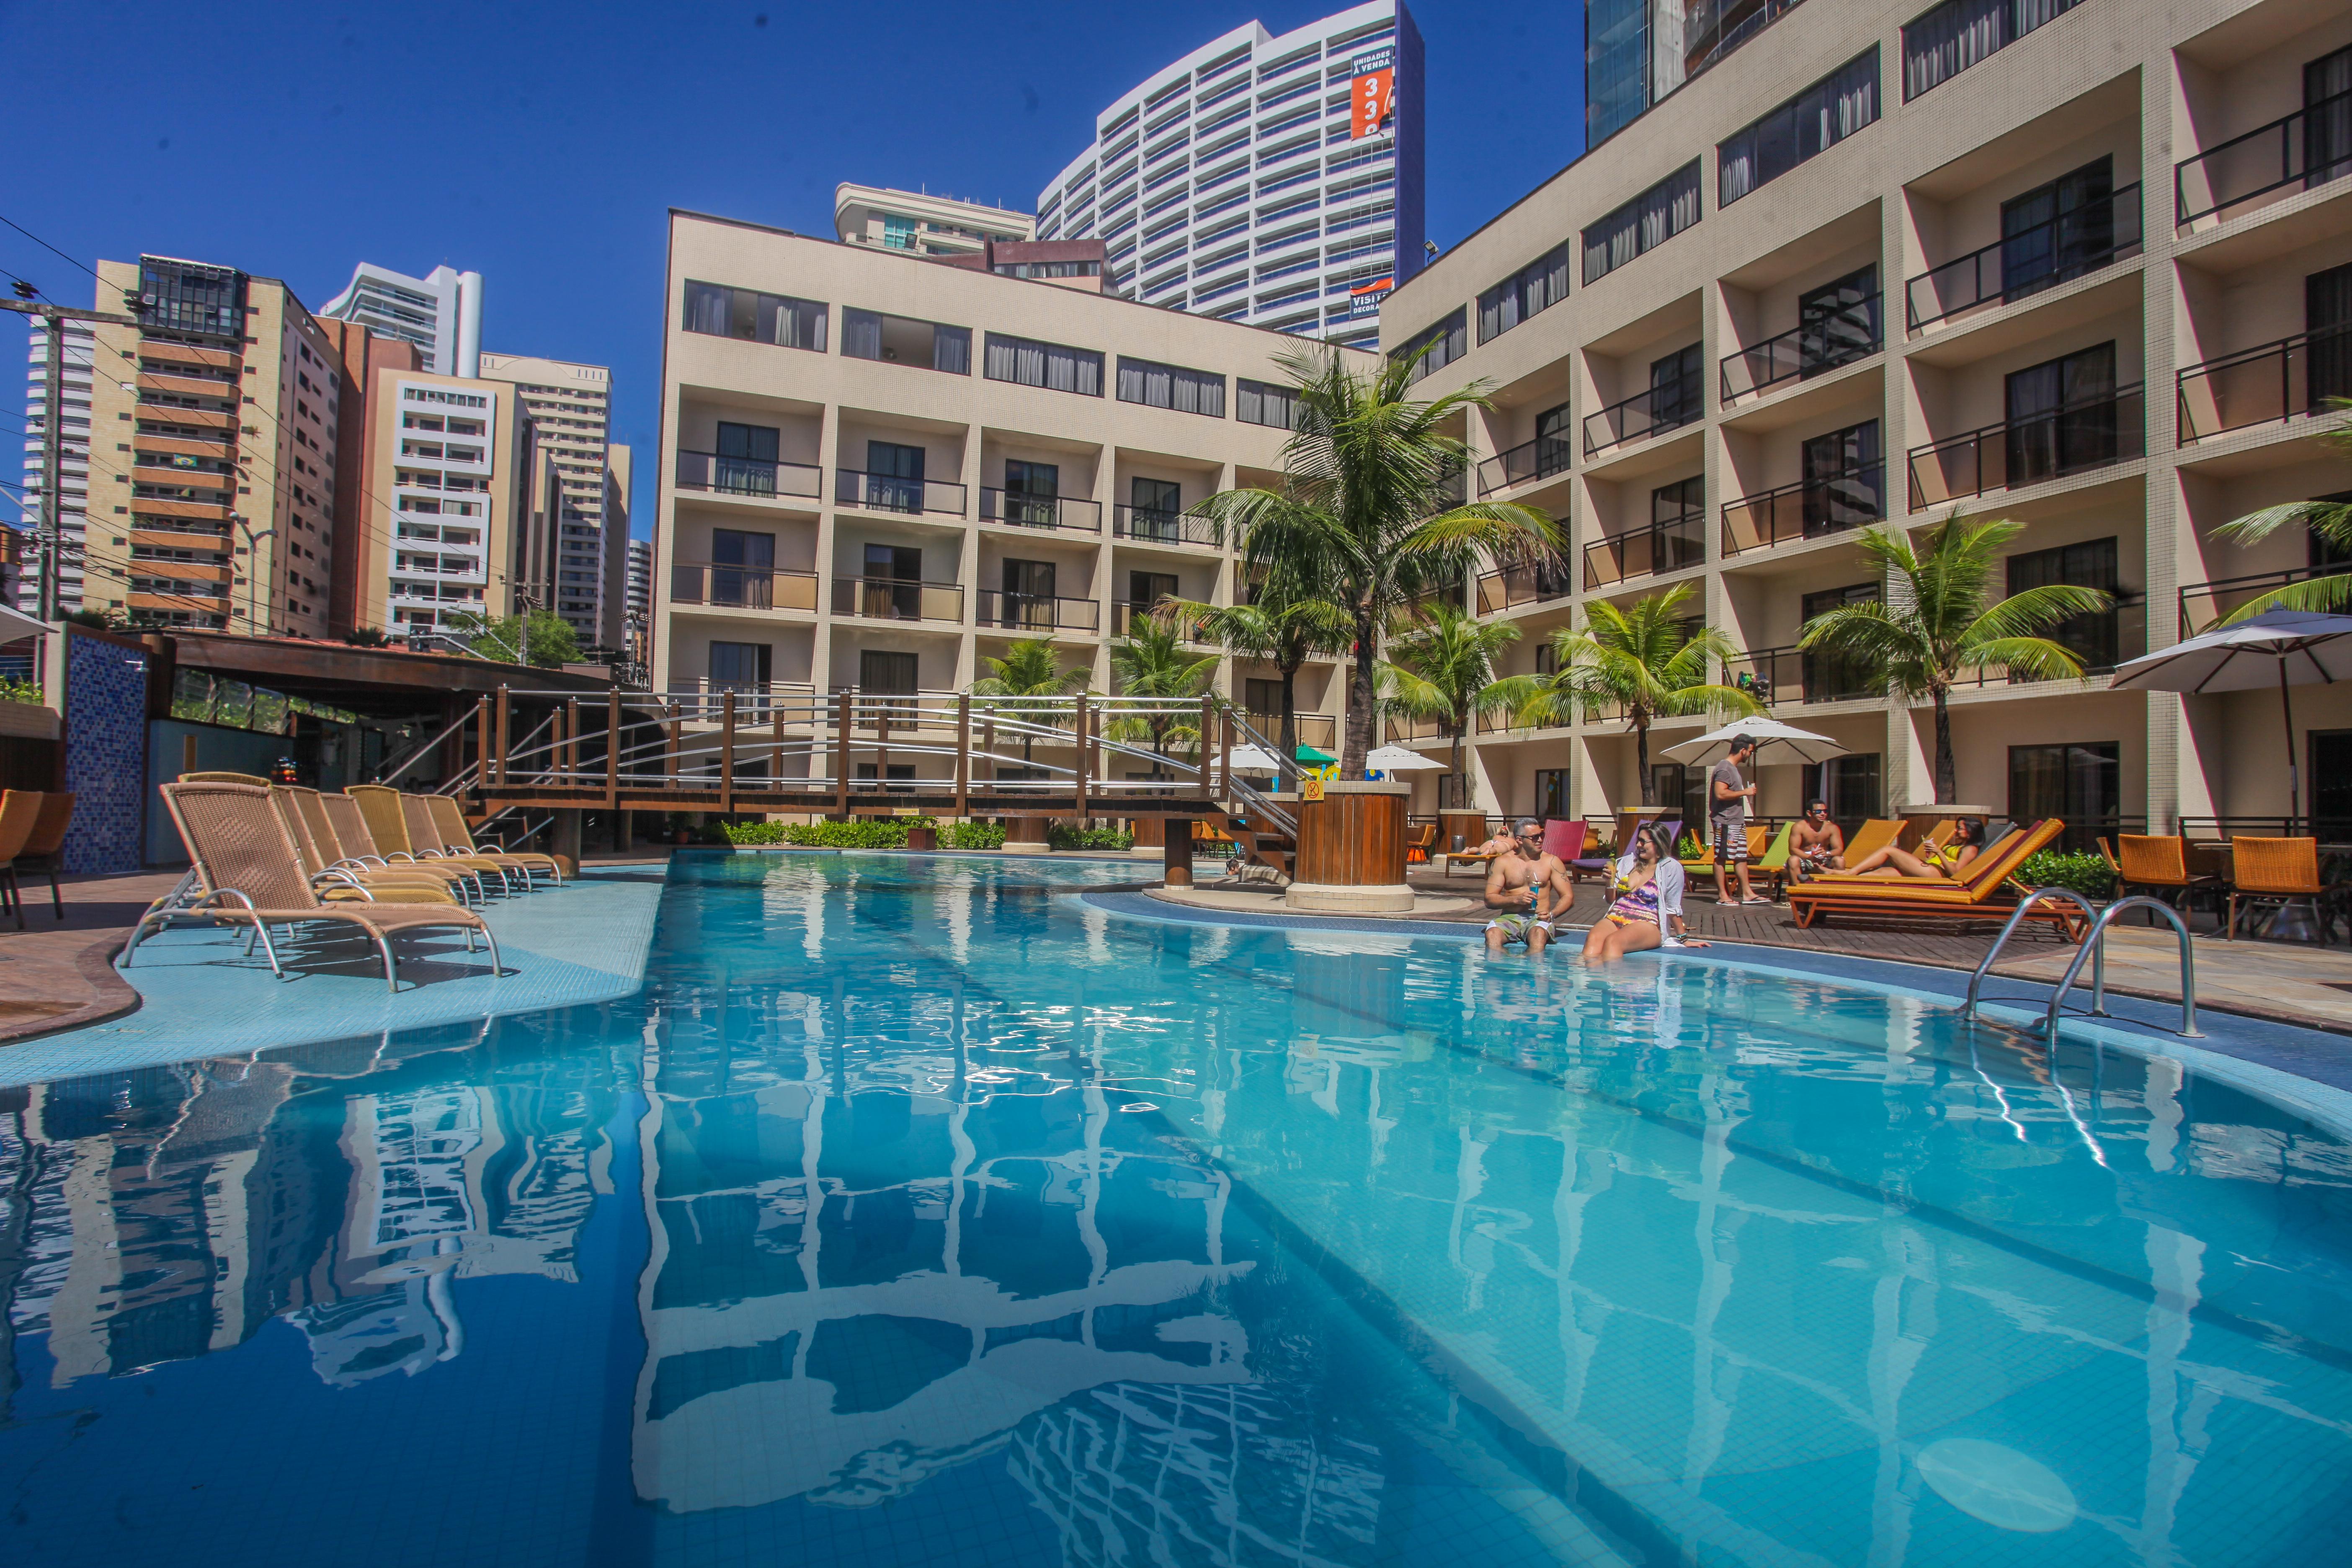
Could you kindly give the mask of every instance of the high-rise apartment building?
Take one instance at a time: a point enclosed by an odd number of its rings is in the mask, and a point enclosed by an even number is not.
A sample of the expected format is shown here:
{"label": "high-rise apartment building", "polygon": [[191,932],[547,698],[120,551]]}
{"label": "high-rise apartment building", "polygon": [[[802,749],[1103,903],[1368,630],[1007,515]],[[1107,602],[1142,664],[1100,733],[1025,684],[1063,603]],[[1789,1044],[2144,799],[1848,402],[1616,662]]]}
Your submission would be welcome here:
{"label": "high-rise apartment building", "polygon": [[1255,22],[1238,27],[1151,76],[1097,116],[1097,137],[1039,195],[1038,239],[1099,238],[1106,244],[1106,290],[1169,308],[1368,347],[1377,342],[1382,298],[1423,262],[1423,46],[1409,13],[1395,0],[1375,0],[1275,37]]}
{"label": "high-rise apartment building", "polygon": [[1028,240],[1035,237],[1035,219],[1029,214],[945,196],[843,183],[835,188],[836,236],[845,243],[867,245],[929,257],[978,256],[988,242],[1008,243]]}
{"label": "high-rise apartment building", "polygon": [[[1109,687],[1109,646],[1166,595],[1233,603],[1234,542],[1192,510],[1209,493],[1274,479],[1295,408],[1274,359],[1296,342],[1276,333],[1023,279],[688,213],[672,213],[661,463],[651,589],[656,688],[688,697],[961,689],[1020,637],[1052,637],[1065,664]],[[1316,657],[1297,682],[1308,742],[1331,743],[1342,688],[1336,659]],[[1274,705],[1277,671],[1246,659],[1219,666],[1219,688],[1261,713]],[[698,700],[688,712],[715,718],[717,700]],[[936,757],[888,763],[933,770]]]}
{"label": "high-rise apartment building", "polygon": [[[1889,696],[1871,669],[1799,647],[1806,624],[1830,608],[1900,594],[1855,542],[1866,525],[1917,532],[1956,513],[2022,523],[1994,575],[1995,595],[2054,583],[2103,590],[2113,606],[2055,628],[2092,679],[2013,681],[2001,668],[1966,671],[1948,701],[1959,800],[2018,819],[2060,816],[2083,835],[2232,818],[2352,820],[2352,691],[2321,687],[2294,693],[2293,743],[2306,794],[2290,799],[2276,696],[2178,696],[2109,689],[2105,671],[2210,626],[2256,592],[2344,569],[2325,542],[2289,529],[2250,546],[2216,531],[2265,507],[2352,490],[2352,467],[2315,443],[2352,377],[2352,13],[2282,0],[2204,0],[2167,10],[2095,0],[2067,5],[1805,0],[1604,143],[1454,247],[1388,301],[1384,346],[1423,358],[1424,395],[1482,382],[1494,402],[1465,423],[1478,495],[1544,508],[1568,535],[1558,560],[1496,566],[1467,587],[1475,608],[1522,630],[1504,673],[1547,671],[1554,633],[1583,623],[1591,608],[1687,589],[1685,615],[1720,632],[1739,653],[1713,675],[1846,751],[1819,770],[1765,762],[1759,809],[1787,816],[1816,792],[1849,821],[1932,798],[1937,713],[1924,699]],[[1708,721],[1704,714],[1652,725],[1646,782],[1625,719],[1599,710],[1536,731],[1484,725],[1475,744],[1484,804],[1567,816],[1657,796],[1686,818],[1704,809],[1700,774],[1660,754]]]}
{"label": "high-rise apartment building", "polygon": [[470,376],[479,374],[482,282],[479,272],[457,272],[444,265],[420,279],[362,261],[356,268],[349,286],[319,311],[320,316],[348,321],[418,347],[422,367],[439,374]]}
{"label": "high-rise apartment building", "polygon": [[[90,331],[85,505],[79,524],[68,509],[59,583],[66,605],[119,613],[132,623],[325,637],[333,556],[341,375],[332,342],[284,283],[216,265],[145,256],[136,262],[100,261],[97,308],[137,314],[138,327],[100,323]],[[37,594],[37,567],[27,574],[26,591]]]}
{"label": "high-rise apartment building", "polygon": [[602,526],[602,581],[597,631],[592,641],[604,649],[627,649],[627,596],[631,542],[630,532],[633,495],[633,448],[615,443],[607,446],[605,492]]}
{"label": "high-rise apartment building", "polygon": [[642,667],[650,667],[653,631],[652,581],[655,545],[651,539],[631,539],[626,545],[624,626],[626,647],[633,662]]}
{"label": "high-rise apartment building", "polygon": [[365,401],[365,484],[353,578],[358,625],[399,635],[450,629],[476,616],[500,619],[520,610],[534,515],[541,511],[554,471],[515,386],[497,380],[445,376],[388,362],[374,368]]}
{"label": "high-rise apartment building", "polygon": [[[1748,41],[1801,0],[1584,0],[1586,149],[1597,146],[1669,94]],[[2025,12],[2053,15],[2075,0],[1999,0],[1976,8],[1983,16],[2021,5]]]}
{"label": "high-rise apartment building", "polygon": [[[62,544],[58,563],[58,606],[61,614],[82,608],[83,569],[82,559],[89,467],[89,405],[95,346],[89,322],[68,319],[62,322],[60,379],[61,428],[58,525]],[[10,601],[26,613],[37,613],[38,597],[39,530],[46,525],[44,445],[47,429],[47,374],[49,339],[45,323],[36,318],[30,330],[23,483],[23,567],[16,578],[18,597]]]}
{"label": "high-rise apartment building", "polygon": [[605,641],[604,591],[606,552],[614,546],[604,529],[607,489],[607,439],[610,417],[610,372],[606,367],[511,354],[480,354],[482,377],[512,384],[552,469],[552,488],[536,505],[549,515],[539,521],[518,569],[517,587],[531,603],[563,618],[587,644]]}

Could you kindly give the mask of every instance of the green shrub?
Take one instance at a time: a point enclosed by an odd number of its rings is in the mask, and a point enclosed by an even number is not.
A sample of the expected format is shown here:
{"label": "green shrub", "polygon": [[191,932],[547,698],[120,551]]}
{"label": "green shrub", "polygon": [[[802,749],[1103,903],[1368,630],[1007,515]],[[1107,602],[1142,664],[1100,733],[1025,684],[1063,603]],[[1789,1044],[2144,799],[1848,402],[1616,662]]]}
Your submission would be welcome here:
{"label": "green shrub", "polygon": [[1050,847],[1057,851],[1090,850],[1108,851],[1123,851],[1133,847],[1132,834],[1118,829],[1104,828],[1087,829],[1056,821],[1048,827],[1047,841]]}
{"label": "green shrub", "polygon": [[991,823],[939,823],[928,816],[901,816],[802,824],[789,824],[761,821],[715,826],[713,841],[742,846],[785,844],[811,847],[904,849],[909,827],[936,827],[941,848],[964,850],[1002,848],[1005,839],[1004,826]]}
{"label": "green shrub", "polygon": [[0,677],[0,701],[41,706],[46,704],[46,693],[38,683],[29,680],[21,680],[8,677]]}
{"label": "green shrub", "polygon": [[942,848],[963,850],[1002,849],[1006,838],[1006,829],[1002,824],[973,822],[944,825],[940,830],[940,844]]}
{"label": "green shrub", "polygon": [[734,845],[764,845],[780,844],[786,841],[786,824],[763,821],[724,824],[720,825],[727,841]]}
{"label": "green shrub", "polygon": [[2114,893],[2114,872],[2099,853],[2044,851],[2029,858],[2019,868],[2018,878],[2032,887],[2063,887],[2094,899],[2105,899]]}

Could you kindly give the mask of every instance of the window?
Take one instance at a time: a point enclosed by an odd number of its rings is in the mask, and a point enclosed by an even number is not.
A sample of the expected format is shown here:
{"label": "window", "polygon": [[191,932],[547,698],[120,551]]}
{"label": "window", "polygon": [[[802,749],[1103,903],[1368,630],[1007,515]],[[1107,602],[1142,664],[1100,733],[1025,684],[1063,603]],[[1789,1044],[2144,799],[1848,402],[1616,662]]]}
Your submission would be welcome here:
{"label": "window", "polygon": [[779,429],[722,421],[718,423],[712,489],[725,492],[761,495],[774,495],[780,436]]}
{"label": "window", "polygon": [[1457,309],[1438,322],[1416,333],[1390,353],[1391,362],[1414,364],[1410,380],[1417,381],[1465,355],[1467,346],[1466,309]]}
{"label": "window", "polygon": [[2005,379],[2006,429],[2006,484],[2013,488],[2115,462],[2118,458],[2116,345],[2112,341],[2010,374]]}
{"label": "window", "polygon": [[1295,429],[1298,399],[1295,389],[1237,377],[1236,387],[1236,418],[1243,422],[1287,429]]}
{"label": "window", "polygon": [[[1806,650],[1801,656],[1801,679],[1805,702],[1832,701],[1876,695],[1867,665],[1853,655]],[[1878,601],[1883,595],[1878,583],[1863,583],[1803,595],[1800,604],[1802,624],[1848,605]],[[1835,795],[1829,795],[1833,816],[1843,820]],[[1878,815],[1874,807],[1864,816]]]}
{"label": "window", "polygon": [[824,303],[692,281],[687,282],[684,331],[824,352],[828,307]]}
{"label": "window", "polygon": [[918,657],[915,653],[866,649],[860,652],[859,682],[863,691],[888,695],[915,695],[918,690]]}
{"label": "window", "polygon": [[1877,753],[1852,753],[1806,768],[1805,797],[1827,802],[1831,819],[1849,827],[1857,827],[1863,822],[1882,816],[1881,756]]}
{"label": "window", "polygon": [[958,374],[969,374],[971,331],[967,329],[845,307],[842,351],[844,356],[909,364]]}
{"label": "window", "polygon": [[709,645],[709,676],[712,690],[762,690],[770,684],[772,663],[772,645],[715,641]]}
{"label": "window", "polygon": [[1118,360],[1117,396],[1121,401],[1223,418],[1225,411],[1225,381],[1223,375],[1122,357]]}
{"label": "window", "polygon": [[908,216],[885,214],[883,243],[887,248],[911,250],[915,247],[916,220]]}
{"label": "window", "polygon": [[1718,206],[1727,205],[1876,121],[1878,65],[1876,46],[1718,144]]}
{"label": "window", "polygon": [[1568,817],[1568,769],[1537,769],[1534,773],[1534,815],[1546,822]]}
{"label": "window", "polygon": [[1803,488],[1801,497],[1803,529],[1808,538],[1879,520],[1884,516],[1881,493],[1882,476],[1879,421],[1873,419],[1803,440],[1801,450]]}
{"label": "window", "polygon": [[2066,840],[2084,843],[2104,826],[2111,831],[2120,810],[2120,743],[2105,742],[2014,746],[2009,749],[2009,815],[2021,823],[2058,816],[2067,824]]}
{"label": "window", "polygon": [[985,341],[986,357],[984,374],[987,379],[1100,397],[1103,358],[1099,353],[989,332]]}
{"label": "window", "polygon": [[1569,271],[1573,242],[1564,242],[1479,297],[1479,340],[1482,343],[1566,298],[1570,288]]}
{"label": "window", "polygon": [[1698,162],[1695,160],[1583,231],[1583,282],[1588,285],[1699,222],[1702,215]]}
{"label": "window", "polygon": [[1020,278],[1044,279],[1086,277],[1093,278],[1101,276],[1101,262],[1095,260],[1066,260],[1004,263],[997,265],[992,269],[999,275]]}
{"label": "window", "polygon": [[[2007,594],[2013,595],[2038,586],[2062,584],[2095,588],[2114,596],[2121,593],[2118,540],[2110,537],[2009,556],[2006,563]],[[2069,618],[2043,634],[2081,658],[2086,672],[2112,671],[2120,660],[2121,617],[2115,607]]]}
{"label": "window", "polygon": [[1909,101],[2074,7],[2081,0],[1948,0],[1903,28],[1906,101]]}
{"label": "window", "polygon": [[2116,249],[2112,156],[2105,156],[2001,204],[2001,283],[2004,303],[2079,276],[2108,262]]}
{"label": "window", "polygon": [[1650,367],[1649,409],[1653,429],[1675,428],[1697,419],[1703,413],[1702,344],[1694,343],[1653,362]]}

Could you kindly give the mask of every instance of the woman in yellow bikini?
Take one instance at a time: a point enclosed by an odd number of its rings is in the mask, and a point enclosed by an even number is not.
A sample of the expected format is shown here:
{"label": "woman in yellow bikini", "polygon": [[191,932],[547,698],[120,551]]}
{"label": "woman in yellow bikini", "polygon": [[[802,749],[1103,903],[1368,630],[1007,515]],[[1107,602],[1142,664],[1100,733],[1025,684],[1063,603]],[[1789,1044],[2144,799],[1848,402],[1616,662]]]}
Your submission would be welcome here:
{"label": "woman in yellow bikini", "polygon": [[1846,875],[1861,875],[1891,868],[1904,878],[1943,879],[1951,877],[1977,856],[1984,842],[1983,824],[1976,818],[1961,818],[1956,823],[1954,836],[1946,845],[1916,854],[1889,846],[1862,858],[1847,869]]}
{"label": "woman in yellow bikini", "polygon": [[1662,830],[1654,826],[1640,829],[1630,853],[1617,860],[1609,909],[1589,931],[1582,954],[1585,959],[1611,960],[1629,952],[1664,946],[1705,947],[1705,942],[1686,941],[1683,936],[1682,897],[1685,877],[1681,863],[1669,853]]}

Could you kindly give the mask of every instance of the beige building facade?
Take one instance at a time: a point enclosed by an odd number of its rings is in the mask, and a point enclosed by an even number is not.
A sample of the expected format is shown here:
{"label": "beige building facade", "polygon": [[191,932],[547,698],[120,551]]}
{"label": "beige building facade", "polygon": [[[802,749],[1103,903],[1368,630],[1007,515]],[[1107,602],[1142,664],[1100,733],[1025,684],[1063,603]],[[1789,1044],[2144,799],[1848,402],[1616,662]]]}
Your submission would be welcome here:
{"label": "beige building facade", "polygon": [[472,614],[504,618],[517,610],[519,569],[536,493],[542,499],[552,473],[511,384],[389,366],[374,371],[365,409],[366,479],[356,576],[359,624],[399,635],[448,630]]}
{"label": "beige building facade", "polygon": [[[1133,615],[1168,595],[1228,604],[1234,591],[1234,550],[1189,510],[1218,489],[1274,480],[1287,427],[1274,361],[1295,339],[1089,293],[691,213],[672,212],[653,591],[655,686],[692,701],[728,689],[799,697],[845,689],[902,694],[964,689],[1018,637],[1052,637],[1066,667],[1084,669],[1097,690],[1113,689],[1108,651]],[[1301,673],[1299,699],[1308,738],[1331,736],[1342,693],[1338,664],[1320,658]],[[1262,711],[1272,706],[1273,669],[1226,661],[1217,689]]]}
{"label": "beige building facade", "polygon": [[928,257],[980,256],[990,243],[1024,242],[1035,237],[1036,222],[1031,214],[950,197],[844,183],[835,187],[835,235],[844,244],[863,245]]}
{"label": "beige building facade", "polygon": [[97,308],[136,311],[139,327],[100,323],[93,330],[89,491],[81,560],[83,608],[117,612],[134,623],[310,637],[329,635],[341,391],[340,358],[328,335],[282,282],[193,260],[145,256],[134,262],[100,261]]}
{"label": "beige building facade", "polygon": [[[1622,605],[1674,587],[1742,654],[1718,678],[1767,696],[1774,716],[1834,737],[1853,753],[1824,772],[1766,765],[1759,807],[1784,816],[1823,788],[1844,816],[1932,799],[1933,717],[1795,647],[1809,616],[1888,591],[1853,542],[1873,521],[1919,530],[1955,511],[2022,522],[1995,592],[2061,581],[2108,589],[2117,607],[2061,631],[2095,674],[2087,681],[2015,683],[1993,673],[1953,694],[1958,798],[2002,813],[2167,832],[2183,817],[2283,817],[2291,808],[2277,696],[2180,696],[2109,691],[2104,670],[2205,626],[2253,593],[2325,567],[2320,547],[2294,531],[2249,549],[2215,536],[2221,523],[2266,506],[2352,489],[2352,469],[2311,441],[2352,380],[2352,11],[2286,0],[2154,7],[2085,0],[2021,33],[1967,22],[1973,9],[1874,0],[1809,0],[1437,259],[1385,304],[1383,348],[1430,352],[1423,394],[1481,383],[1495,405],[1467,424],[1477,495],[1548,509],[1569,540],[1559,561],[1482,574],[1470,603],[1523,630],[1507,668],[1549,669],[1550,637],[1601,600]],[[1489,723],[1476,746],[1477,796],[1491,809],[1589,815],[1641,799],[1633,740],[1619,716],[1533,732]],[[2306,687],[2293,703],[2305,815],[2352,775],[2352,692]],[[1697,771],[1656,776],[1668,805],[1699,800]],[[1661,723],[1651,752],[1699,732],[1697,718]]]}
{"label": "beige building facade", "polygon": [[530,417],[553,475],[553,489],[535,504],[545,515],[535,520],[520,567],[519,586],[537,606],[553,612],[571,625],[584,643],[613,643],[604,590],[607,556],[624,545],[605,530],[608,487],[607,447],[611,416],[611,374],[606,367],[528,356],[484,353],[478,356],[482,377],[512,384],[521,410]]}

